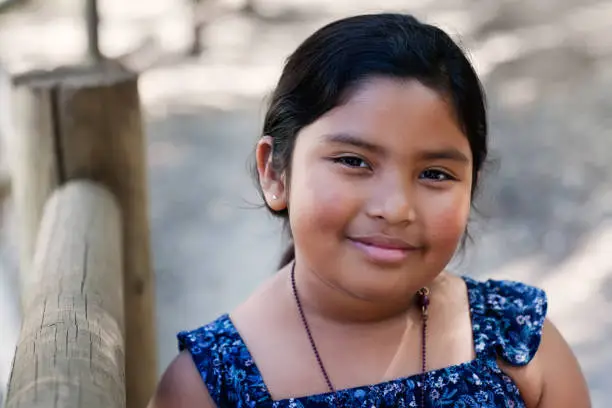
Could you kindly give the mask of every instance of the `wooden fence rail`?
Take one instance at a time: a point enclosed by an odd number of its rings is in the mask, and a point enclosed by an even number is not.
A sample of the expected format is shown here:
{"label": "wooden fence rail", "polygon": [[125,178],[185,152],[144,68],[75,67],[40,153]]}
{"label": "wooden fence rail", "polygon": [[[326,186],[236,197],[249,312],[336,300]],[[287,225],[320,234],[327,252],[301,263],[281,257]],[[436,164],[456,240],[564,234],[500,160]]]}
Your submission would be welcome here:
{"label": "wooden fence rail", "polygon": [[[13,196],[20,236],[21,299],[25,322],[9,390],[9,407],[113,407],[144,408],[151,396],[157,380],[156,333],[154,322],[154,284],[151,265],[144,135],[137,84],[138,76],[112,61],[92,66],[70,67],[48,72],[34,72],[10,77],[12,111],[8,139]],[[75,180],[88,180],[106,188],[116,200],[123,222],[115,222],[117,211],[101,188]],[[78,405],[57,405],[55,398],[59,398],[83,403]],[[76,386],[70,382],[82,376],[91,376],[93,384],[83,379]],[[108,395],[93,397],[102,385]],[[101,277],[111,269],[114,276],[107,281]],[[38,391],[42,388],[56,387],[55,393]],[[58,195],[49,205],[44,209],[47,200]],[[108,227],[104,225],[105,217],[110,219]],[[93,403],[85,402],[86,393]],[[121,373],[125,359],[125,376]],[[27,394],[38,396],[33,401]],[[37,400],[42,405],[30,405]]]}
{"label": "wooden fence rail", "polygon": [[113,194],[93,182],[73,181],[58,189],[50,198],[45,206],[30,277],[32,284],[24,313],[24,318],[16,352],[7,398],[7,408],[29,407],[96,408],[126,408],[124,359],[125,347],[124,341],[122,224],[119,206]]}

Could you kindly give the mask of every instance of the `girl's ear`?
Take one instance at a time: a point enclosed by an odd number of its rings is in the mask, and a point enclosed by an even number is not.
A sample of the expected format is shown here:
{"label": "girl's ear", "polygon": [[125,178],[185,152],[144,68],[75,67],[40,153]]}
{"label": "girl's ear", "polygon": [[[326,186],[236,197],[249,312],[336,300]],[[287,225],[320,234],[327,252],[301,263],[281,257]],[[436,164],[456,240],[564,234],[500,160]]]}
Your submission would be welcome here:
{"label": "girl's ear", "polygon": [[273,168],[273,138],[270,136],[264,136],[259,141],[256,147],[256,160],[260,186],[261,186],[267,204],[273,211],[281,211],[287,208],[287,201],[284,174],[277,173]]}

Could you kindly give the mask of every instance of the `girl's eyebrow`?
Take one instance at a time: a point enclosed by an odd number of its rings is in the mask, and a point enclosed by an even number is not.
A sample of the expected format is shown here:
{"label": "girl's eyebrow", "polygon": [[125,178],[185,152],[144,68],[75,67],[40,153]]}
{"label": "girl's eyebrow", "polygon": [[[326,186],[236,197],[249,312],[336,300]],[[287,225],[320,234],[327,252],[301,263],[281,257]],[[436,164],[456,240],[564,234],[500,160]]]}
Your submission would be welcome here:
{"label": "girl's eyebrow", "polygon": [[326,142],[334,144],[348,145],[359,148],[367,150],[381,155],[385,153],[385,149],[381,146],[367,141],[360,137],[356,135],[348,133],[335,133],[333,134],[328,134],[323,136],[323,138]]}
{"label": "girl's eyebrow", "polygon": [[[332,134],[328,134],[323,137],[326,142],[334,144],[348,145],[359,148],[371,151],[371,152],[383,155],[385,153],[385,149],[381,146],[367,141],[356,135],[348,133],[336,133]],[[425,150],[418,153],[418,158],[423,161],[440,160],[446,160],[458,162],[463,164],[467,164],[471,161],[466,155],[459,150],[453,147],[433,150]]]}
{"label": "girl's eyebrow", "polygon": [[447,160],[459,162],[463,164],[469,164],[470,160],[466,155],[459,150],[453,147],[446,148],[437,150],[429,150],[423,151],[418,153],[419,159],[424,161],[431,160]]}

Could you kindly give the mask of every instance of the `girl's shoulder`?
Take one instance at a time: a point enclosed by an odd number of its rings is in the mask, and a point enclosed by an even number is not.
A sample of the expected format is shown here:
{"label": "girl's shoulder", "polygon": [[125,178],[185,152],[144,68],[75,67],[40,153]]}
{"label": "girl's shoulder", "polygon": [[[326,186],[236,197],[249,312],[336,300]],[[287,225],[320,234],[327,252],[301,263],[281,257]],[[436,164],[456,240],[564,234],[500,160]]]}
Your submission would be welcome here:
{"label": "girl's shoulder", "polygon": [[467,288],[474,336],[474,344],[477,353],[488,353],[502,357],[506,362],[514,366],[522,366],[528,364],[534,357],[539,347],[547,311],[547,297],[544,290],[521,282],[508,280],[494,280],[478,281],[464,276]]}
{"label": "girl's shoulder", "polygon": [[[225,406],[231,401],[243,400],[254,401],[262,400],[267,396],[265,385],[249,351],[233,322],[228,314],[223,314],[212,322],[192,330],[182,331],[177,334],[179,351],[188,351],[213,401],[219,406]],[[240,384],[234,380],[239,380]]]}
{"label": "girl's shoulder", "polygon": [[500,280],[489,280],[481,282],[466,278],[470,300],[470,309],[473,316],[474,346],[483,354],[494,358],[501,357],[503,368],[518,386],[522,396],[529,406],[554,406],[590,407],[590,401],[587,385],[576,358],[568,344],[556,327],[546,318],[547,308],[547,295],[542,289],[516,281]]}
{"label": "girl's shoulder", "polygon": [[204,325],[194,329],[181,331],[177,335],[180,351],[193,348],[196,344],[203,348],[218,347],[218,343],[226,343],[234,341],[237,333],[230,319],[228,314],[223,314],[214,320]]}

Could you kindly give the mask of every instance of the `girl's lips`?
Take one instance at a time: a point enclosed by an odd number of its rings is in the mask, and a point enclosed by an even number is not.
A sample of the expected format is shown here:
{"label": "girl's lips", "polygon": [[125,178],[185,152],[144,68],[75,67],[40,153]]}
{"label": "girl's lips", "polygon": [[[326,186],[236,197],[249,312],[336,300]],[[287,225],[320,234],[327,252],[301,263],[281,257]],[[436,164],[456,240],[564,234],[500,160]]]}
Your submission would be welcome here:
{"label": "girl's lips", "polygon": [[349,238],[349,242],[369,259],[377,263],[390,264],[395,264],[400,263],[406,259],[410,253],[418,249],[402,240],[390,237],[380,236],[371,236],[367,237]]}

